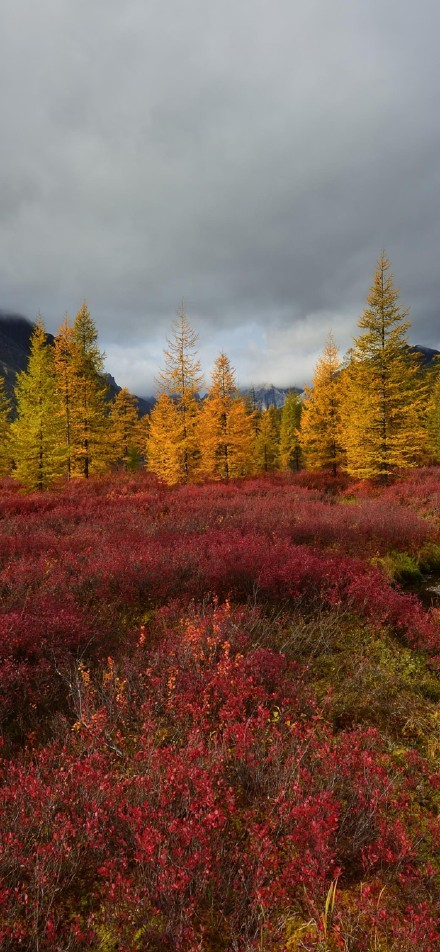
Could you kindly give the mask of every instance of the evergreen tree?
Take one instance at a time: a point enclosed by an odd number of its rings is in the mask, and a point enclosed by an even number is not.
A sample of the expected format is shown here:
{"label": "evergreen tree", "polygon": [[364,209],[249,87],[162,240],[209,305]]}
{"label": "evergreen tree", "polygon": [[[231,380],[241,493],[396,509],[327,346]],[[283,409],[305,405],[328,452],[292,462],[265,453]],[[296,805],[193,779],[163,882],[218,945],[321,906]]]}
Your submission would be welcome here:
{"label": "evergreen tree", "polygon": [[[198,395],[202,380],[200,361],[196,358],[197,335],[190,326],[182,306],[173,325],[174,336],[167,341],[168,347],[164,350],[165,366],[159,376],[159,391],[171,398],[177,412],[177,416],[171,414],[167,407],[170,424],[174,419],[175,433],[169,435],[179,443],[176,457],[179,461],[180,471],[176,474],[175,482],[191,481],[197,474],[199,457],[197,433],[197,421],[199,409]],[[161,414],[166,404],[161,404]],[[149,467],[152,467],[151,451]],[[153,438],[158,439],[158,431]],[[156,459],[156,451],[152,454]]]}
{"label": "evergreen tree", "polygon": [[4,377],[0,376],[0,476],[6,476],[10,474],[12,467],[11,430],[10,414],[11,408],[11,403],[6,393]]}
{"label": "evergreen tree", "polygon": [[341,444],[341,397],[340,364],[337,347],[332,335],[329,334],[323,356],[319,360],[316,365],[312,388],[305,387],[305,399],[302,407],[300,441],[306,464],[310,469],[330,468],[334,476],[345,458]]}
{"label": "evergreen tree", "polygon": [[244,403],[238,394],[235,379],[235,374],[226,355],[222,352],[215,363],[212,380],[212,385],[207,397],[203,404],[199,419],[200,473],[212,479],[227,479],[245,474],[250,471],[252,464],[252,422]]}
{"label": "evergreen tree", "polygon": [[299,470],[300,466],[300,455],[299,432],[301,417],[302,404],[299,395],[290,391],[286,396],[281,415],[280,432],[279,455],[280,468],[285,471],[292,469]]}
{"label": "evergreen tree", "polygon": [[279,415],[275,407],[271,406],[261,414],[259,424],[259,430],[255,438],[254,447],[254,459],[257,472],[270,472],[276,469],[279,465],[279,442],[280,430]]}
{"label": "evergreen tree", "polygon": [[111,407],[109,415],[109,441],[111,446],[112,460],[120,467],[126,469],[136,469],[140,466],[143,449],[143,434],[140,424],[137,400],[127,389],[123,387],[116,396]]}
{"label": "evergreen tree", "polygon": [[18,374],[16,387],[17,417],[11,426],[12,447],[15,464],[14,477],[20,480],[30,490],[43,490],[50,486],[63,472],[64,462],[63,434],[60,422],[59,408],[55,392],[55,378],[53,352],[52,347],[48,344],[43,322],[39,317],[30,342],[30,353],[27,370]]}
{"label": "evergreen tree", "polygon": [[362,334],[355,339],[348,366],[344,373],[343,443],[347,454],[346,470],[357,478],[378,478],[385,481],[396,468],[406,468],[416,466],[422,458],[426,445],[426,430],[425,421],[427,393],[420,369],[420,360],[408,349],[407,332],[410,325],[406,318],[408,312],[400,307],[398,290],[394,286],[389,261],[383,252],[379,259],[365,310],[359,322]]}

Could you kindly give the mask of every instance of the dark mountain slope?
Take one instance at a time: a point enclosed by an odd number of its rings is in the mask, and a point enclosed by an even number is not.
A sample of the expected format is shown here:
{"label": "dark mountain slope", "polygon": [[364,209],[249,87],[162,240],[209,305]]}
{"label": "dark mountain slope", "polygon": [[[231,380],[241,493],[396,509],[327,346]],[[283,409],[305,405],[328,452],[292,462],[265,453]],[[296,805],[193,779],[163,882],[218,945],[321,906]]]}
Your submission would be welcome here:
{"label": "dark mountain slope", "polygon": [[[4,376],[8,392],[12,397],[15,384],[16,374],[26,369],[30,350],[30,341],[35,324],[21,315],[0,310],[0,375]],[[148,413],[155,401],[137,397],[141,416]],[[110,397],[114,398],[121,389],[110,374],[106,374]],[[54,340],[53,335],[47,334],[49,340],[52,344]]]}
{"label": "dark mountain slope", "polygon": [[[22,315],[17,314],[0,309],[0,374],[5,377],[8,390],[12,396],[16,374],[22,370],[26,369],[29,352],[29,342],[35,325]],[[257,407],[264,410],[271,406],[279,408],[283,406],[286,394],[291,391],[300,393],[302,389],[295,386],[282,388],[278,388],[270,384],[243,389],[239,392],[251,401]],[[436,357],[440,356],[440,351],[421,345],[415,345],[409,349],[420,355],[424,367],[429,368],[433,365]],[[154,396],[137,397],[141,416],[149,412],[156,402]],[[112,398],[119,392],[121,388],[110,374],[106,374],[109,392]],[[53,342],[53,336],[49,334],[49,339]]]}

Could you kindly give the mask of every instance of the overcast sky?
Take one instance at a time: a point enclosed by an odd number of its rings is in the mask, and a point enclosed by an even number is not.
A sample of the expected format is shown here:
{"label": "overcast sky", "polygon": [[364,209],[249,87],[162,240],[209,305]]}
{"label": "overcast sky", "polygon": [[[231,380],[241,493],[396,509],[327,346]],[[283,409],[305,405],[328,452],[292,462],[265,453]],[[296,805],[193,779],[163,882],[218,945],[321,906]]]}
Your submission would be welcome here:
{"label": "overcast sky", "polygon": [[73,317],[85,297],[94,316],[110,373],[138,394],[149,394],[178,305],[184,299],[189,320],[199,334],[201,359],[207,372],[221,349],[227,352],[242,383],[305,384],[331,328],[343,353],[351,343],[381,248],[388,252],[404,304],[411,307],[411,342],[440,348],[440,121],[440,4],[435,0],[272,0],[0,0],[0,306],[34,318],[41,310],[48,330],[56,332],[66,311]]}

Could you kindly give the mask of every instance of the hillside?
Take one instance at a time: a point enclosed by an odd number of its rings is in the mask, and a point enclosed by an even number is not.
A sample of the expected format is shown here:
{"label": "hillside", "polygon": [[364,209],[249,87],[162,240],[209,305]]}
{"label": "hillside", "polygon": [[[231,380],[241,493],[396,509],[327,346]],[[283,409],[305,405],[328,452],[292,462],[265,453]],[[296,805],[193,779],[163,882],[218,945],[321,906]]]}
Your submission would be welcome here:
{"label": "hillside", "polygon": [[[30,339],[35,325],[25,317],[13,313],[0,310],[0,374],[4,376],[8,392],[12,396],[15,384],[16,374],[26,369],[28,360]],[[154,404],[154,398],[147,398],[137,397],[139,410],[141,416],[149,412]],[[105,374],[110,398],[114,398],[121,388],[110,374]],[[47,334],[49,341],[53,342],[53,335]]]}
{"label": "hillside", "polygon": [[16,374],[26,368],[29,354],[29,345],[34,326],[32,322],[20,315],[0,310],[0,371],[7,381],[8,390],[13,390]]}

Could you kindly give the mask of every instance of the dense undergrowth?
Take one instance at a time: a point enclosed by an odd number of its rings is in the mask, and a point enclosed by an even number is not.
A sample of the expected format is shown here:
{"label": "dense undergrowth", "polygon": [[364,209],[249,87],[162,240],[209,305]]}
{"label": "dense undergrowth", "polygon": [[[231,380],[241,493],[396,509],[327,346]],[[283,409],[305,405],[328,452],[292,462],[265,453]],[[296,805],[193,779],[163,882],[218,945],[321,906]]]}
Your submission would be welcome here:
{"label": "dense undergrowth", "polygon": [[0,540],[0,713],[2,733],[0,892],[0,940],[4,950],[189,950],[250,952],[254,950],[351,950],[355,952],[434,952],[438,947],[438,787],[439,613],[399,587],[397,580],[440,569],[440,471],[427,468],[382,488],[310,474],[166,489],[144,475],[72,484],[62,491],[26,496],[8,481],[2,485]]}

